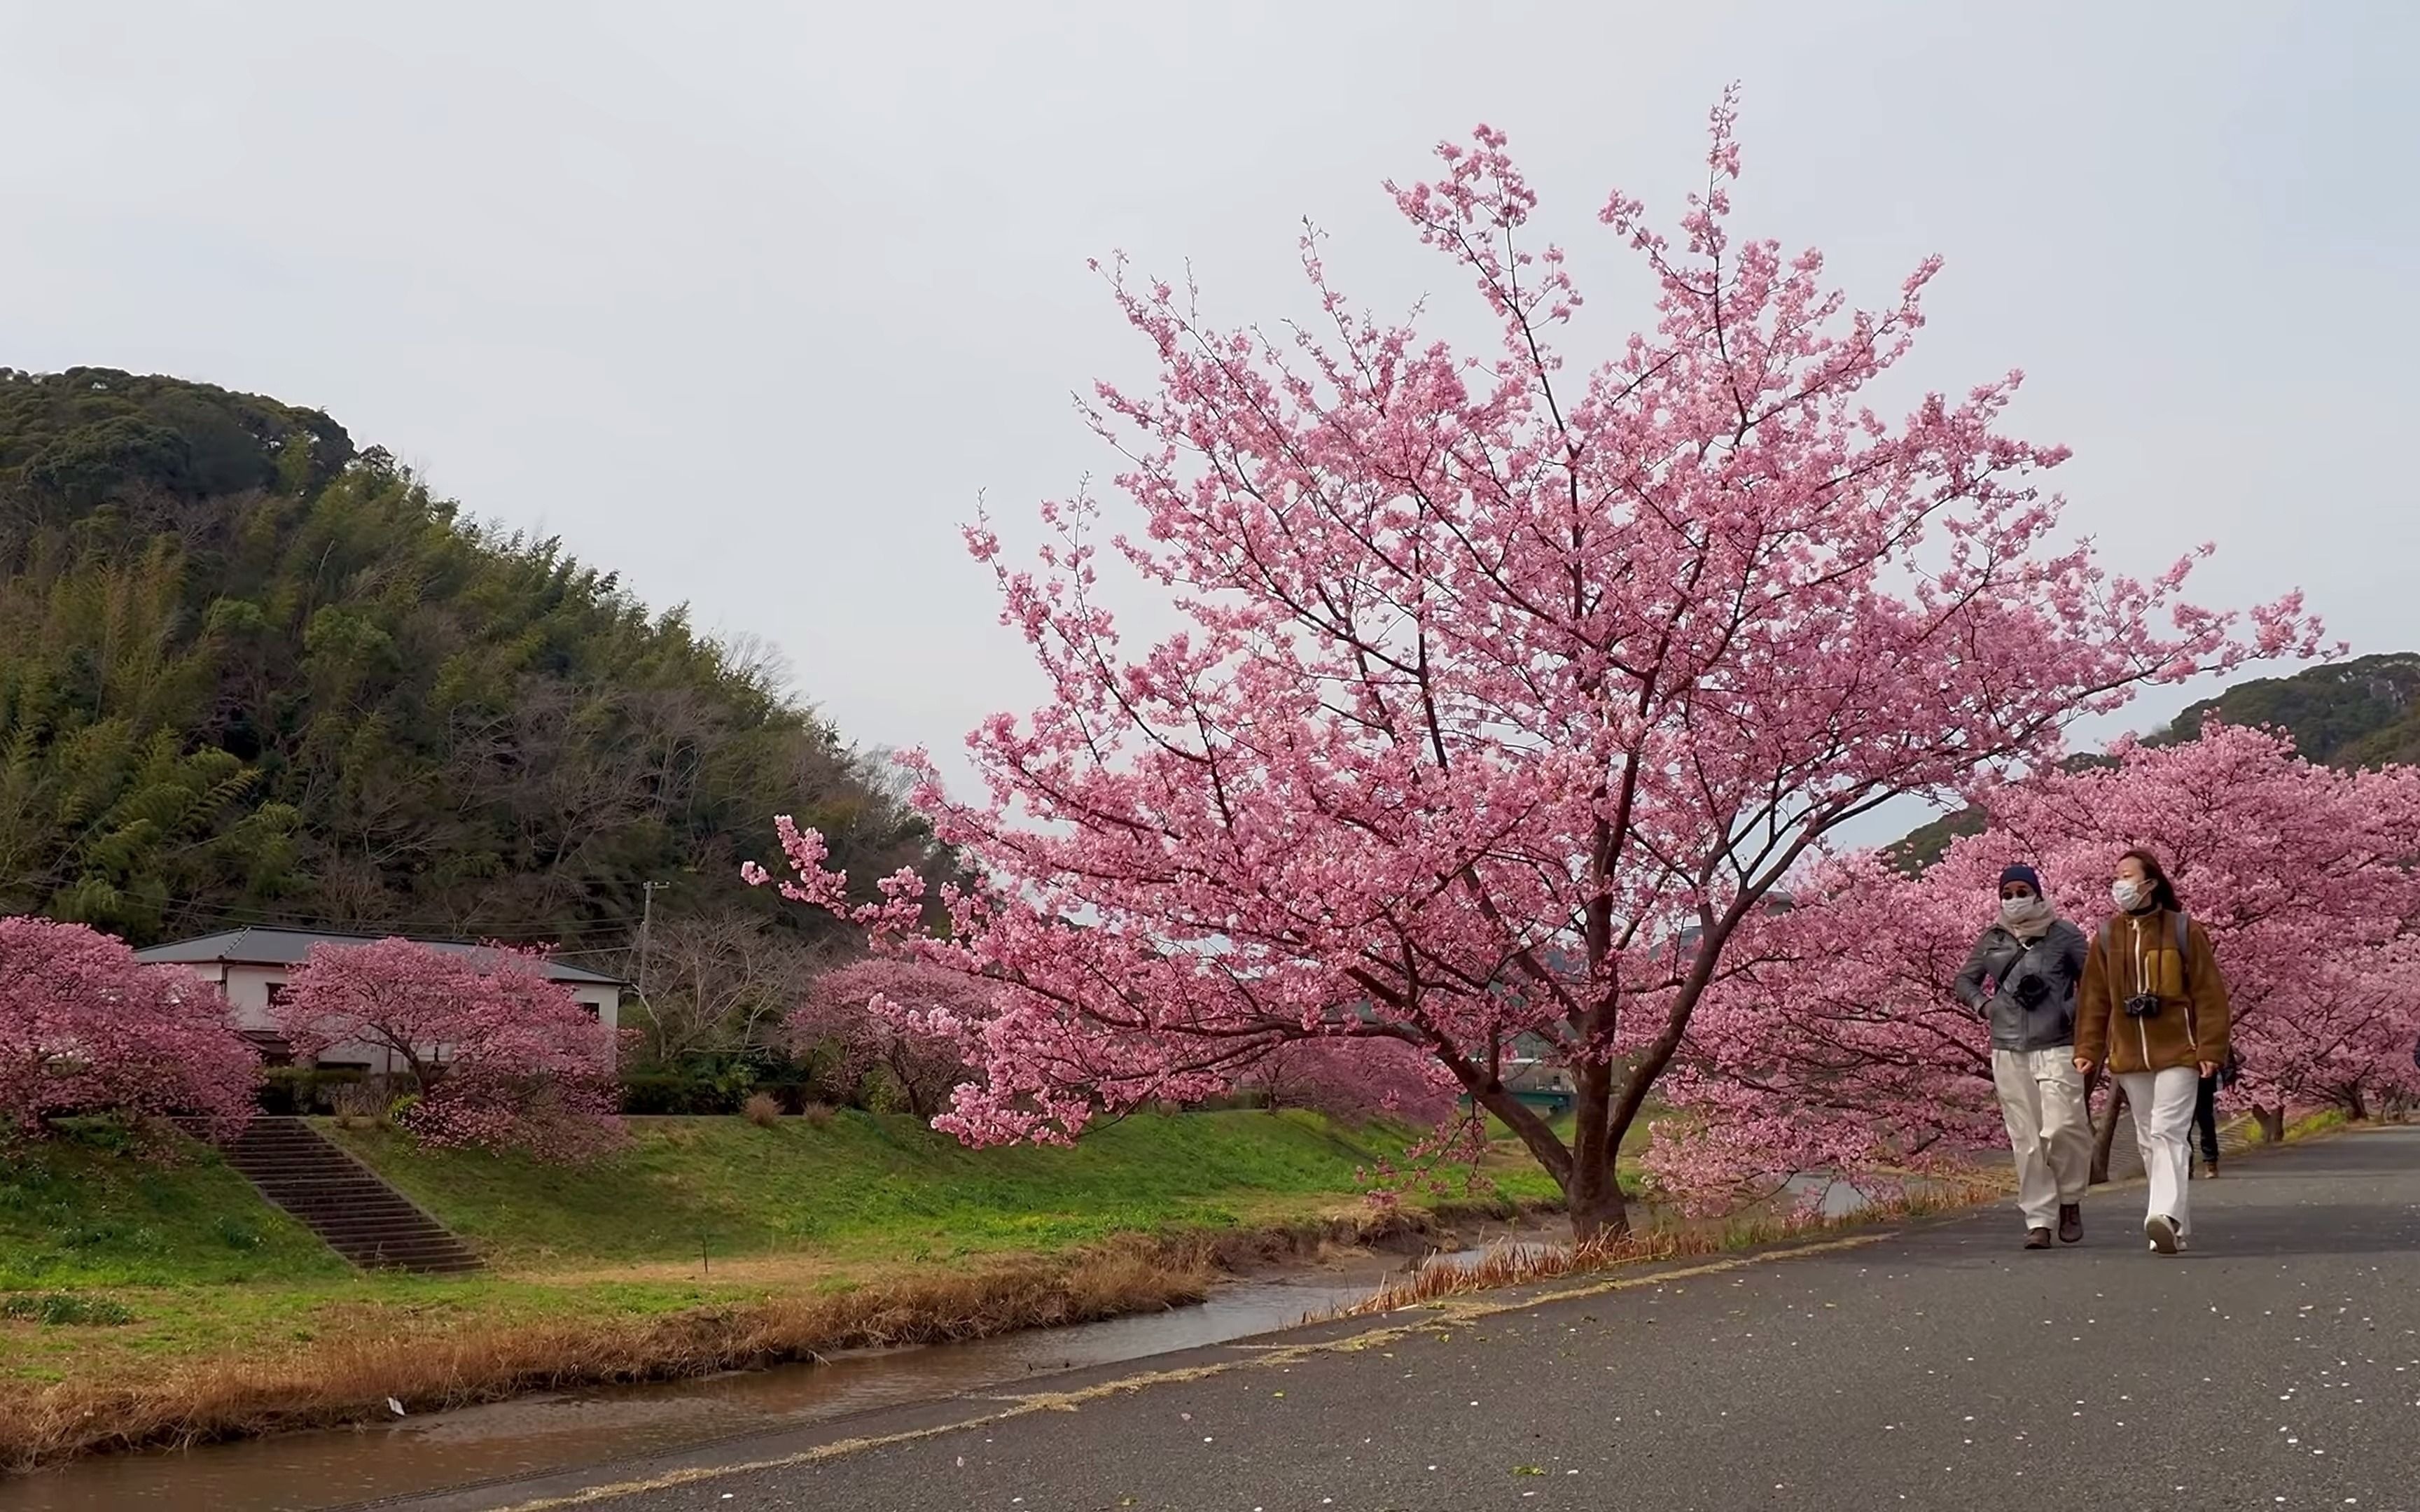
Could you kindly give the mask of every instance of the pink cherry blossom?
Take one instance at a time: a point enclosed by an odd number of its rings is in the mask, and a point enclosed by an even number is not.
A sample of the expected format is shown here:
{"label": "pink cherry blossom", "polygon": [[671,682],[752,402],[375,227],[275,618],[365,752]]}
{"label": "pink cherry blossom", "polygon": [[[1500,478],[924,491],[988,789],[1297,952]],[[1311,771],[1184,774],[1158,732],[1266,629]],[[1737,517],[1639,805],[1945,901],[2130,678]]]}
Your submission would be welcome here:
{"label": "pink cherry blossom", "polygon": [[300,1057],[314,1056],[336,1043],[365,1043],[391,1053],[419,1096],[404,1118],[408,1128],[432,1144],[524,1149],[547,1159],[575,1159],[597,1152],[619,1140],[613,1038],[565,987],[544,976],[543,956],[500,945],[471,952],[442,951],[414,941],[395,938],[361,945],[315,944],[274,1011],[278,1026]]}
{"label": "pink cherry blossom", "polygon": [[2413,837],[2420,834],[2420,768],[2343,773],[2301,760],[2284,735],[2211,724],[2197,741],[2165,748],[2120,746],[2114,765],[2043,776],[1990,790],[1988,831],[1958,841],[1921,877],[1904,876],[1869,853],[1822,865],[1802,881],[1794,912],[1759,922],[1737,942],[1731,970],[1699,1007],[1668,1094],[1687,1116],[1662,1129],[1649,1165],[1676,1193],[1708,1205],[1775,1171],[1916,1166],[2002,1142],[1986,1026],[1949,994],[1976,936],[1991,922],[2001,868],[2014,861],[2035,864],[2060,910],[2090,932],[2114,911],[2106,891],[2119,854],[2141,845],[2163,859],[2191,917],[2208,932],[2232,1002],[2232,1042],[2243,1064],[2242,1094],[2261,1106],[2305,1106],[2420,1092],[2412,1062],[2420,1025],[2420,874],[2412,870]]}
{"label": "pink cherry blossom", "polygon": [[231,1136],[249,1119],[259,1072],[258,1056],[238,1032],[221,990],[179,967],[144,965],[124,942],[84,926],[28,917],[0,918],[0,1130],[39,1136],[56,1117],[104,1113],[195,1118],[215,1136]]}
{"label": "pink cherry blossom", "polygon": [[1259,1093],[1272,1108],[1303,1108],[1348,1120],[1384,1117],[1432,1126],[1443,1125],[1454,1113],[1461,1088],[1434,1057],[1398,1040],[1312,1038],[1281,1041],[1236,1077],[1239,1088]]}
{"label": "pink cherry blossom", "polygon": [[[919,806],[980,880],[932,898],[908,874],[854,897],[814,834],[783,823],[787,895],[857,921],[876,950],[989,978],[1002,990],[955,1030],[974,1078],[938,1123],[974,1142],[1069,1139],[1099,1113],[1218,1092],[1287,1041],[1412,1046],[1513,1131],[1560,1185],[1583,1234],[1626,1224],[1612,1155],[1670,1061],[1742,924],[1840,825],[1900,795],[1961,790],[1987,772],[2052,760],[2071,721],[2118,707],[2142,686],[2315,647],[2316,628],[2290,595],[2241,620],[2181,600],[2191,558],[2138,579],[2058,538],[2060,505],[2040,480],[2066,454],[2002,432],[2016,373],[1882,415],[1875,396],[1923,325],[1928,259],[1876,310],[1858,309],[1824,284],[1822,258],[1730,229],[1739,156],[1727,98],[1677,237],[1617,194],[1601,217],[1658,290],[1646,328],[1573,359],[1585,305],[1569,260],[1528,230],[1536,198],[1496,131],[1439,149],[1440,177],[1389,191],[1418,237],[1476,290],[1498,339],[1477,352],[1359,309],[1330,280],[1316,232],[1299,246],[1316,320],[1224,329],[1202,314],[1197,293],[1108,264],[1109,291],[1159,365],[1152,387],[1097,386],[1090,422],[1119,457],[1117,513],[1092,492],[1041,507],[1052,544],[1020,568],[985,519],[966,536],[1052,688],[1038,709],[987,718],[968,739],[985,795],[954,797],[924,756],[908,757]],[[1573,1071],[1578,1119],[1569,1138],[1512,1096],[1500,1072],[1525,1047]],[[1187,628],[1132,645],[1109,608],[1103,564],[1164,598]],[[948,916],[946,939],[923,933],[930,904]]]}
{"label": "pink cherry blossom", "polygon": [[879,1066],[892,1077],[913,1114],[928,1118],[939,1112],[955,1088],[974,1074],[958,1053],[962,1026],[981,1018],[998,987],[981,978],[918,962],[872,958],[818,976],[786,1024],[795,1047],[832,1057],[826,1075],[850,1088]]}

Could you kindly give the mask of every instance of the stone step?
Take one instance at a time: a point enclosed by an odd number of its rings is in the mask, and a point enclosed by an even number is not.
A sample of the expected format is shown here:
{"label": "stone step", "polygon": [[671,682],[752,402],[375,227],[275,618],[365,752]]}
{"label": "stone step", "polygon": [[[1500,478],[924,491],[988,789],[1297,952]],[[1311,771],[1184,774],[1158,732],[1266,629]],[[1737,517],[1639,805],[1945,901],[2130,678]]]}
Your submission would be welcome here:
{"label": "stone step", "polygon": [[442,1274],[470,1273],[484,1268],[476,1252],[300,1119],[266,1116],[256,1118],[237,1139],[224,1148],[225,1158],[268,1199],[299,1220],[334,1251],[357,1267]]}

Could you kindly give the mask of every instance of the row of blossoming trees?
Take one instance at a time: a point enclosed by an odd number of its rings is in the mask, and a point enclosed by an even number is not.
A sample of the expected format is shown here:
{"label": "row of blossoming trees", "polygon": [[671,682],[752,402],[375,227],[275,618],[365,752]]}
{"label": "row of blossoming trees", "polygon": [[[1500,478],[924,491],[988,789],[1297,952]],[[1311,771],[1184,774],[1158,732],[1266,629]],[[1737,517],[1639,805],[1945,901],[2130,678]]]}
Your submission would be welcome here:
{"label": "row of blossoming trees", "polygon": [[2376,1103],[2420,1100],[2420,768],[2341,772],[2303,761],[2281,734],[2215,726],[2193,743],[2161,748],[2121,746],[2110,764],[2009,784],[1987,795],[1988,831],[1955,841],[1938,865],[1911,877],[1869,852],[1811,869],[1792,912],[1755,920],[1695,1018],[1666,1093],[1683,1112],[1659,1136],[1650,1163],[1669,1185],[1711,1200],[1779,1172],[1826,1168],[1849,1175],[1957,1159],[2001,1137],[1987,1038],[1978,1020],[1946,992],[1993,906],[1998,872],[2011,860],[2037,861],[2060,908],[2090,931],[2111,911],[2104,891],[2118,852],[2140,844],[2164,857],[2188,910],[2209,932],[2230,991],[2242,1097],[2273,1134],[2288,1110],[2335,1106],[2361,1118]]}
{"label": "row of blossoming trees", "polygon": [[[1903,1158],[1933,1135],[1983,1136],[1979,1026],[1947,1009],[1942,990],[1987,912],[1985,879],[2017,843],[2083,916],[2118,845],[2162,843],[2242,982],[2248,1053],[2270,1098],[2303,1096],[2393,1048],[2377,1014],[2404,980],[2388,779],[2334,779],[2244,733],[2103,777],[1999,786],[2061,766],[2064,732],[2152,687],[2322,648],[2295,594],[2237,616],[2183,600],[2191,561],[2130,578],[2058,534],[2060,504],[2040,481],[2066,455],[2002,430],[2016,374],[1879,413],[1879,390],[1923,326],[1929,260],[1880,309],[1859,310],[1824,285],[1822,258],[1730,231],[1738,155],[1729,99],[1714,113],[1704,182],[1669,235],[1620,193],[1599,214],[1655,288],[1652,318],[1587,364],[1559,347],[1584,310],[1571,259],[1528,233],[1536,199],[1494,131],[1440,149],[1441,176],[1389,192],[1418,237],[1475,287],[1497,338],[1474,351],[1357,307],[1330,281],[1315,232],[1300,247],[1313,315],[1280,328],[1215,326],[1192,291],[1109,268],[1110,293],[1159,363],[1153,388],[1099,387],[1092,423],[1123,457],[1124,526],[1091,494],[1047,505],[1039,563],[1017,568],[987,522],[967,532],[1049,687],[1029,717],[995,716],[968,737],[984,795],[954,797],[919,753],[915,801],[977,880],[935,893],[907,872],[853,892],[815,834],[783,824],[787,895],[856,921],[877,954],[984,980],[985,992],[929,1011],[876,1001],[976,1069],[938,1123],[972,1142],[1068,1139],[1105,1113],[1214,1093],[1305,1044],[1326,1057],[1407,1056],[1512,1131],[1560,1185],[1581,1236],[1625,1227],[1615,1151],[1658,1094],[1690,1109],[1657,1161],[1668,1184],[1702,1193],[1758,1165]],[[2001,827],[1918,882],[1829,856],[1843,826],[1909,795],[1989,801]],[[1568,1066],[1578,1092],[1574,1123],[1551,1123],[1515,1095],[1507,1065],[1532,1051]],[[1109,604],[1157,595],[1185,629],[1134,645]],[[1768,901],[1814,869],[1818,904],[1775,918]],[[2274,876],[2286,825],[2322,846]],[[2234,762],[2262,768],[2257,795],[2237,793]]]}
{"label": "row of blossoming trees", "polygon": [[[273,1012],[277,1030],[302,1058],[344,1043],[383,1050],[397,1067],[403,1123],[429,1143],[527,1150],[551,1158],[572,1158],[609,1144],[617,1134],[613,1033],[542,971],[542,958],[501,947],[472,952],[444,951],[396,938],[357,946],[319,945],[295,971]],[[261,1068],[257,1052],[240,1032],[222,991],[180,966],[142,964],[123,942],[83,926],[18,916],[0,919],[0,1135],[39,1136],[74,1117],[180,1118],[221,1139],[239,1132],[251,1116]]]}

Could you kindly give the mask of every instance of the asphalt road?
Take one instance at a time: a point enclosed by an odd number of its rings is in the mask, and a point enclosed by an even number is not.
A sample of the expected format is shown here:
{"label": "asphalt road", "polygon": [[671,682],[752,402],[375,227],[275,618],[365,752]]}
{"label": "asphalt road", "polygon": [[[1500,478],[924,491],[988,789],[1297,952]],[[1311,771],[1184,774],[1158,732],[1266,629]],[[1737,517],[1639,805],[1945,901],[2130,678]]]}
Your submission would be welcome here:
{"label": "asphalt road", "polygon": [[966,1398],[648,1463],[402,1504],[421,1512],[597,1506],[618,1512],[828,1507],[861,1512],[1077,1512],[1118,1508],[1250,1512],[1589,1508],[1723,1512],[1745,1508],[2420,1508],[2420,1130],[2358,1133],[2234,1164],[2220,1181],[2195,1183],[2195,1243],[2176,1258],[2146,1252],[2139,1184],[2095,1194],[2081,1247],[2026,1254],[2013,1213],[1971,1214],[1818,1244],[1469,1300],[1440,1309],[1356,1320],[1048,1381],[1052,1394]]}

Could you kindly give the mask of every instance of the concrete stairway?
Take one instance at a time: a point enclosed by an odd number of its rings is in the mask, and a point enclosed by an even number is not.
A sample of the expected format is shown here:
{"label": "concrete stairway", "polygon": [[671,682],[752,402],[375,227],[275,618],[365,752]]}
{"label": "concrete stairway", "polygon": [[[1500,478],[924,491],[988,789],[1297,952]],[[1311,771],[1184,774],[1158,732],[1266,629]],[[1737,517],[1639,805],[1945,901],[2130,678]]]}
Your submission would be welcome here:
{"label": "concrete stairway", "polygon": [[438,1274],[474,1273],[483,1266],[474,1251],[299,1118],[256,1116],[234,1144],[223,1148],[226,1160],[271,1201],[297,1218],[347,1260],[363,1269],[394,1269]]}

